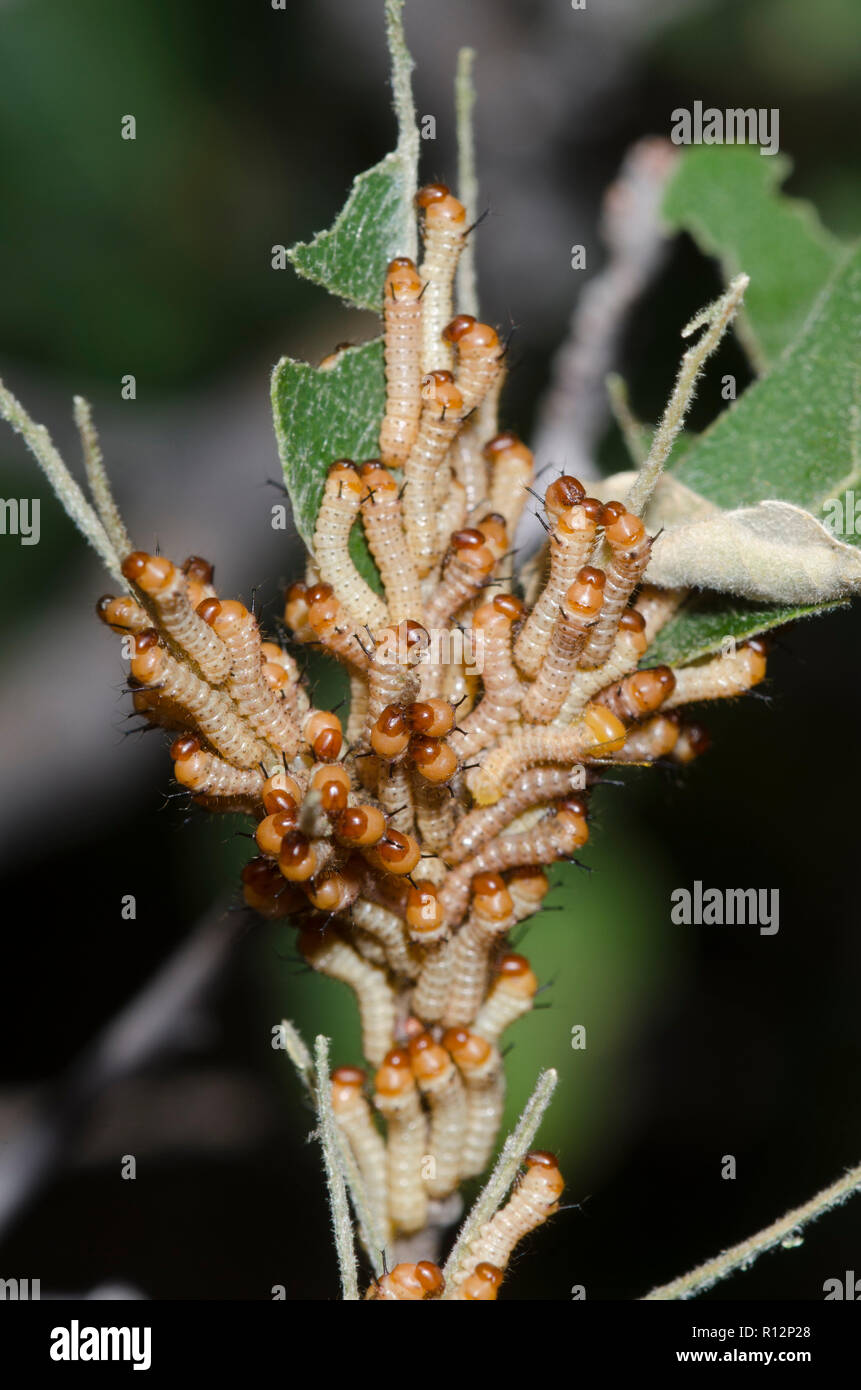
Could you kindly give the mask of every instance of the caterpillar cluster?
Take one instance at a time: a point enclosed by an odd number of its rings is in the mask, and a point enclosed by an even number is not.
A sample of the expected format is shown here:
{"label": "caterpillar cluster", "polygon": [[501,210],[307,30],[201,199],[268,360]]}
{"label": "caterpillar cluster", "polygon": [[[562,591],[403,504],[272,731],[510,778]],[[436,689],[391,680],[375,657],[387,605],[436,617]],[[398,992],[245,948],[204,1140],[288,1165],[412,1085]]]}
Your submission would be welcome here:
{"label": "caterpillar cluster", "polygon": [[[588,787],[616,763],[688,762],[707,747],[707,733],[680,713],[688,703],[739,695],[765,678],[766,644],[755,638],[728,655],[676,670],[648,663],[649,647],[679,601],[646,583],[652,538],[622,502],[598,502],[574,476],[556,476],[537,494],[530,449],[495,419],[506,351],[494,328],[454,309],[454,276],[467,228],[464,208],[446,187],[434,183],[416,197],[425,236],[421,266],[401,255],[390,263],[381,293],[388,391],[377,460],[334,460],[328,470],[306,578],[288,589],[283,613],[293,649],[264,639],[252,612],[215,592],[211,566],[196,556],[181,565],[135,550],[122,561],[128,593],[99,600],[98,616],[123,638],[135,710],[172,733],[173,775],[198,805],[251,816],[257,852],[241,873],[245,903],[263,916],[296,924],[300,952],[311,967],[351,987],[359,1008],[364,1059],[374,1073],[342,1066],[331,1077],[334,1113],[359,1167],[382,1240],[421,1233],[439,1201],[486,1167],[497,1141],[506,1088],[500,1050],[505,1030],[530,1010],[539,984],[526,959],[509,951],[508,932],[542,907],[549,865],[575,855],[588,840]],[[553,1211],[562,1183],[553,1159],[533,1154],[520,1186],[478,1239],[451,1290],[430,1261],[397,1265],[368,1294],[376,1299],[494,1299],[515,1243]],[[350,678],[347,722],[311,703],[293,652],[312,642],[336,659]],[[514,532],[529,497],[539,498],[548,540],[524,587],[511,572]],[[360,519],[382,580],[382,596],[358,573],[350,551],[351,532]]]}

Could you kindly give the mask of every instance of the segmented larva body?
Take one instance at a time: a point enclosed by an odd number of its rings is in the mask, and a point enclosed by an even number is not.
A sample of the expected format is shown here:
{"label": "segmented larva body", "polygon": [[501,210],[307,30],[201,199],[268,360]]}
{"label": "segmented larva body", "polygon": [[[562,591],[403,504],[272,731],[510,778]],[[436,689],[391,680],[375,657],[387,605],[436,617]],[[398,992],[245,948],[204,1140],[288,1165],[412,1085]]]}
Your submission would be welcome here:
{"label": "segmented larva body", "polygon": [[[368,651],[373,645],[366,628],[355,623],[349,616],[334,594],[330,584],[315,584],[305,590],[308,635],[300,638],[304,641],[319,641],[321,645],[357,672],[367,671],[369,660]],[[288,599],[287,612],[291,607]]]}
{"label": "segmented larva body", "polygon": [[395,974],[413,980],[418,975],[421,963],[420,957],[409,941],[403,920],[393,911],[363,898],[358,898],[352,905],[352,919],[354,924],[381,943],[388,966]]}
{"label": "segmented larva body", "polygon": [[490,806],[473,810],[460,820],[446,852],[447,861],[454,865],[478,851],[480,847],[512,823],[520,814],[534,807],[544,805],[579,789],[582,782],[582,768],[536,766],[521,774],[499,800]]}
{"label": "segmented larva body", "polygon": [[380,451],[384,465],[389,468],[401,468],[408,456],[416,435],[421,406],[420,385],[422,374],[422,307],[423,284],[413,262],[408,257],[398,257],[389,263],[384,284],[383,308],[384,328],[384,352],[386,383],[386,409],[380,432]]}
{"label": "segmented larva body", "polygon": [[489,483],[487,463],[484,456],[474,416],[458,434],[452,447],[450,457],[455,477],[464,489],[464,501],[466,516],[471,518],[487,500]]}
{"label": "segmented larva body", "polygon": [[619,620],[626,607],[630,597],[643,575],[649,562],[652,543],[639,517],[626,511],[622,503],[609,502],[602,512],[601,523],[604,527],[604,538],[610,550],[610,557],[605,567],[606,580],[603,605],[582,654],[581,665],[588,668],[600,666],[608,659],[618,628]]}
{"label": "segmented larva body", "polygon": [[468,413],[478,408],[489,391],[493,389],[502,371],[503,348],[496,332],[491,326],[478,322],[472,315],[462,314],[452,319],[443,330],[443,338],[447,342],[455,345],[458,359],[457,384],[462,396],[464,413]]}
{"label": "segmented larva body", "polygon": [[421,947],[422,963],[417,983],[413,993],[410,1006],[413,1014],[422,1021],[433,1022],[441,1016],[448,986],[450,960],[446,951],[449,935],[434,884],[424,878],[411,887],[406,903],[405,916],[410,939]]}
{"label": "segmented larva body", "polygon": [[538,981],[526,958],[515,953],[506,953],[497,964],[495,980],[471,1026],[472,1031],[497,1047],[504,1031],[520,1018],[531,1011],[538,986]]}
{"label": "segmented larva body", "polygon": [[149,555],[137,550],[126,557],[122,566],[123,575],[143,593],[151,603],[160,627],[196,664],[206,679],[215,684],[221,684],[228,676],[231,665],[231,654],[220,638],[192,607],[188,595],[188,581],[183,572],[166,557]]}
{"label": "segmented larva body", "polygon": [[465,490],[459,480],[451,476],[447,477],[442,469],[440,475],[443,489],[438,505],[436,554],[442,554],[452,533],[466,524],[467,518],[467,510]]}
{"label": "segmented larva body", "polygon": [[276,749],[291,757],[297,752],[300,740],[300,731],[287,703],[276,696],[264,679],[260,634],[256,619],[241,603],[231,600],[222,602],[214,597],[202,601],[198,611],[204,622],[210,625],[229,653],[231,663],[227,687],[241,717],[246,719],[258,735]]}
{"label": "segmented larva body", "polygon": [[491,953],[497,943],[516,922],[513,903],[501,875],[486,872],[473,879],[471,909],[468,920],[451,940],[448,948],[452,958],[450,981],[442,1022],[447,1027],[469,1025],[477,1014],[486,991]]}
{"label": "segmented larva body", "polygon": [[596,696],[595,703],[599,704],[624,721],[640,720],[653,713],[669,699],[675,687],[675,677],[671,669],[665,665],[634,672]]}
{"label": "segmented larva body", "polygon": [[381,806],[386,813],[388,827],[404,835],[411,835],[415,825],[415,810],[410,770],[405,763],[390,763],[382,762],[380,767],[377,796]]}
{"label": "segmented larva body", "polygon": [[522,617],[524,606],[520,600],[510,595],[498,595],[489,603],[480,605],[473,614],[473,630],[482,634],[482,668],[483,696],[474,709],[462,719],[452,741],[461,759],[466,759],[502,736],[517,715],[523,692],[523,686],[513,664],[511,646],[512,627]]}
{"label": "segmented larva body", "polygon": [[360,475],[365,488],[361,509],[368,544],[378,568],[385,591],[390,623],[395,626],[406,619],[421,620],[422,598],[417,569],[407,546],[401,519],[401,508],[397,483],[385,468],[373,461],[363,464]]}
{"label": "segmented larva body", "polygon": [[146,718],[150,724],[158,726],[168,731],[186,733],[194,722],[189,712],[171,701],[162,697],[158,689],[134,689],[134,678],[130,678],[129,686],[133,691],[133,706],[134,712]]}
{"label": "segmented larva body", "polygon": [[471,880],[479,873],[501,871],[525,865],[549,864],[560,858],[568,857],[585,844],[588,838],[588,828],[578,805],[578,811],[561,810],[543,819],[529,830],[506,833],[492,840],[477,853],[449,873],[439,891],[438,897],[446,921],[453,926],[461,920],[468,904]]}
{"label": "segmented larva body", "polygon": [[248,862],[241,871],[244,898],[246,905],[266,918],[275,919],[290,915],[305,906],[304,897],[299,889],[284,881],[276,865],[264,858],[255,858]]}
{"label": "segmented larva body", "polygon": [[477,594],[494,570],[496,559],[483,534],[478,528],[467,528],[452,534],[450,544],[450,552],[445,562],[440,582],[425,605],[425,620],[427,627],[443,627],[459,609]]}
{"label": "segmented larva body", "polygon": [[415,1264],[400,1263],[369,1287],[365,1300],[400,1301],[421,1301],[439,1297],[446,1286],[441,1269],[430,1261],[421,1261]]}
{"label": "segmented larva body", "polygon": [[705,662],[675,670],[676,688],[665,703],[664,708],[669,709],[697,701],[730,698],[740,695],[760,683],[765,678],[767,645],[761,638],[752,638],[733,653],[719,656]]}
{"label": "segmented larva body", "polygon": [[397,1230],[408,1233],[422,1229],[427,1220],[428,1196],[422,1177],[422,1160],[427,1151],[428,1125],[412,1070],[408,1050],[399,1048],[388,1051],[376,1076],[374,1103],[387,1121],[387,1187],[390,1219]]}
{"label": "segmented larva body", "polygon": [[422,408],[418,432],[404,469],[405,486],[403,491],[402,512],[407,542],[420,576],[428,575],[438,555],[436,496],[436,479],[464,419],[463,397],[450,372],[436,369],[424,377],[421,386]]}
{"label": "segmented larva body", "polygon": [[383,970],[364,959],[341,937],[330,928],[319,929],[311,928],[302,932],[299,943],[300,951],[315,970],[349,985],[356,995],[361,1024],[363,1055],[374,1065],[379,1065],[392,1045],[395,1020],[395,1003],[392,989]]}
{"label": "segmented larva body", "polygon": [[386,1245],[390,1238],[386,1176],[386,1146],[374,1122],[371,1108],[364,1094],[366,1073],[358,1067],[338,1067],[332,1074],[331,1097],[336,1124],[346,1136],[362,1178],[369,1206],[380,1238]]}
{"label": "segmented larva body", "polygon": [[536,677],[548,647],[556,619],[567,592],[586,562],[594,545],[597,519],[602,505],[594,499],[583,498],[581,485],[574,478],[562,477],[548,487],[545,500],[549,515],[553,515],[551,499],[555,491],[565,496],[580,496],[580,500],[561,510],[555,516],[549,550],[550,570],[545,584],[538,596],[518,636],[514,649],[515,662],[528,677]]}
{"label": "segmented larva body", "polygon": [[350,532],[359,512],[364,486],[352,461],[340,460],[329,468],[314,533],[313,552],[321,582],[330,585],[349,615],[357,624],[368,625],[372,630],[386,623],[388,612],[385,604],[358,573],[349,552]]}
{"label": "segmented larva body", "polygon": [[626,730],[620,720],[601,705],[589,704],[581,719],[565,729],[543,726],[524,727],[511,735],[489,752],[481,765],[469,775],[469,785],[478,806],[492,805],[501,797],[508,784],[528,768],[538,763],[573,764],[585,758],[598,758],[608,755],[624,745]]}
{"label": "segmented larva body", "polygon": [[423,213],[424,256],[419,274],[425,286],[422,297],[422,354],[424,372],[437,368],[451,368],[451,352],[441,335],[452,316],[455,273],[466,230],[466,210],[444,184],[428,184],[416,194],[415,203]]}
{"label": "segmented larva body", "polygon": [[427,641],[428,634],[418,622],[404,620],[396,626],[387,626],[377,633],[373,651],[368,667],[368,696],[366,722],[363,739],[366,744],[370,742],[372,731],[386,707],[396,708],[413,700],[419,686],[418,666],[411,669],[409,664],[419,652],[421,643]]}
{"label": "segmented larva body", "polygon": [[534,472],[534,460],[532,452],[514,433],[507,431],[497,435],[486,444],[483,452],[490,469],[490,509],[504,517],[509,537],[514,536],[528,497],[528,488],[532,481]]}
{"label": "segmented larva body", "polygon": [[135,637],[135,655],[131,664],[131,675],[144,686],[156,686],[163,698],[187,711],[189,720],[227,761],[241,768],[252,768],[261,763],[274,765],[275,755],[260,740],[253,736],[245,723],[238,715],[229,697],[221,691],[212,688],[158,644],[158,635],[154,629],[147,629]]}
{"label": "segmented larva body", "polygon": [[558,713],[568,692],[582,648],[588,639],[589,630],[601,611],[606,577],[601,570],[585,565],[566,593],[552,630],[551,637],[536,678],[523,700],[522,711],[525,719],[546,724]]}
{"label": "segmented larva body", "polygon": [[216,798],[240,797],[255,803],[260,801],[264,780],[262,773],[257,769],[241,769],[202,749],[199,740],[191,735],[184,735],[173,743],[170,750],[174,763],[174,774],[177,781],[194,793]]}
{"label": "segmented larva body", "polygon": [[541,1225],[557,1210],[564,1184],[555,1156],[538,1151],[527,1155],[525,1161],[527,1168],[507,1203],[489,1222],[482,1226],[475,1240],[471,1243],[455,1277],[456,1286],[461,1286],[474,1271],[479,1263],[489,1263],[504,1271],[516,1246],[527,1234]]}
{"label": "segmented larva body", "polygon": [[351,747],[363,737],[366,728],[369,697],[369,692],[367,678],[351,670],[348,675],[349,683],[349,709],[348,720],[345,730],[345,742]]}
{"label": "segmented larva body", "polygon": [[707,752],[711,744],[711,740],[708,732],[704,726],[698,723],[689,723],[681,726],[676,744],[669,752],[667,756],[674,762],[685,765]]}
{"label": "segmented larva body", "polygon": [[410,1040],[409,1049],[413,1074],[430,1109],[429,1143],[428,1156],[433,1160],[432,1175],[424,1179],[429,1196],[439,1199],[448,1195],[456,1188],[460,1177],[461,1151],[468,1119],[466,1094],[462,1078],[451,1056],[426,1032]]}
{"label": "segmented larva body", "polygon": [[136,634],[151,626],[152,620],[149,614],[129,595],[118,596],[104,595],[96,603],[96,612],[98,617],[117,634]]}
{"label": "segmented larva body", "polygon": [[645,625],[645,635],[647,646],[651,644],[662,629],[677,612],[686,595],[686,591],[679,589],[660,589],[645,583],[640,589],[635,600],[635,610],[642,615]]}
{"label": "segmented larva body", "polygon": [[453,831],[456,819],[456,802],[446,783],[435,787],[418,776],[413,779],[413,790],[416,824],[423,844],[427,850],[438,853],[443,851]]}
{"label": "segmented larva body", "polygon": [[579,670],[575,672],[562,705],[553,722],[561,726],[567,726],[582,713],[585,707],[597,694],[634,670],[647,648],[644,630],[644,619],[638,611],[631,609],[623,613],[619,622],[619,630],[608,660],[602,665],[591,670]]}
{"label": "segmented larva body", "polygon": [[497,1048],[475,1032],[460,1028],[450,1028],[444,1035],[444,1044],[454,1058],[466,1085],[467,1121],[460,1159],[461,1178],[478,1175],[487,1167],[494,1148],[502,1119],[505,1097],[505,1080],[501,1057]]}
{"label": "segmented larva body", "polygon": [[678,743],[680,735],[679,727],[672,718],[659,714],[647,720],[641,725],[635,727],[629,732],[624,749],[614,755],[614,760],[623,763],[649,763],[668,756],[673,752]]}

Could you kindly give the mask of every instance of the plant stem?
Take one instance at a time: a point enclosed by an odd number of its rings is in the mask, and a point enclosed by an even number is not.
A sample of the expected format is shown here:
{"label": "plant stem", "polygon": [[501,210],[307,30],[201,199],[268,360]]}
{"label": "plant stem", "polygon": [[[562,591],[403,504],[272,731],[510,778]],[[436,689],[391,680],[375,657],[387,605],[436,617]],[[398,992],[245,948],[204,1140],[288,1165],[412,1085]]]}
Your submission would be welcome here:
{"label": "plant stem", "polygon": [[318,1133],[323,1155],[329,1198],[331,1219],[340,1273],[343,1301],[359,1301],[358,1270],[347,1192],[339,1157],[338,1140],[331,1103],[329,1053],[329,1039],[319,1034],[315,1041],[315,1094],[319,1128]]}

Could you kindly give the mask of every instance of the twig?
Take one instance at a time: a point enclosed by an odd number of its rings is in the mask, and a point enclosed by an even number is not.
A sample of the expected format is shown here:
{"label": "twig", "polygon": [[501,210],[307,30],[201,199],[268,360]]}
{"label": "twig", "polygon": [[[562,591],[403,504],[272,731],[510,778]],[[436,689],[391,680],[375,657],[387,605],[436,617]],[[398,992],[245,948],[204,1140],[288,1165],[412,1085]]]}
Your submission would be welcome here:
{"label": "twig", "polygon": [[596,477],[595,451],[609,414],[604,381],[616,358],[622,325],[631,307],[657,271],[667,245],[659,214],[663,193],[676,158],[669,143],[655,138],[638,142],[627,154],[617,179],[605,196],[602,233],[610,254],[606,265],[591,279],[577,299],[566,338],[554,358],[550,386],[539,407],[534,449],[542,463],[549,459],[580,477]]}
{"label": "twig", "polygon": [[[476,51],[465,46],[458,51],[455,94],[458,161],[458,196],[466,211],[466,224],[472,227],[478,216],[478,189],[476,169],[473,115],[475,100],[475,90],[473,80],[473,65]],[[475,238],[466,237],[459,259],[457,274],[457,297],[458,311],[476,316],[479,314],[475,263]]]}
{"label": "twig", "polygon": [[125,588],[118,554],[98,516],[59,454],[46,428],[35,423],[21,404],[0,380],[0,412],[15,431],[21,435],[46,475],[64,510],[99,556],[114,578]]}
{"label": "twig", "polygon": [[74,396],[74,417],[81,441],[87,478],[95,505],[106,532],[120,559],[124,558],[134,549],[113,496],[104,463],[100,442],[92,417],[92,408],[84,397]]}
{"label": "twig", "polygon": [[656,485],[692,402],[698,378],[707,359],[718,345],[742,302],[749,280],[747,274],[741,274],[732,280],[725,294],[704,309],[682,329],[682,337],[686,338],[706,324],[707,330],[695,344],[684,354],[673,391],[661,421],[655,433],[649,453],[626,499],[627,508],[638,515],[642,513]]}
{"label": "twig", "polygon": [[321,1034],[315,1039],[315,1095],[319,1127],[318,1131],[323,1157],[330,1203],[330,1213],[341,1279],[343,1301],[359,1301],[358,1270],[351,1218],[342,1168],[339,1161],[338,1142],[330,1091],[329,1040]]}
{"label": "twig", "polygon": [[458,1268],[461,1258],[482,1225],[494,1215],[513,1183],[551,1099],[558,1080],[556,1069],[548,1069],[540,1074],[534,1090],[514,1130],[507,1138],[489,1179],[463,1224],[444,1268],[447,1284],[451,1285]]}
{"label": "twig", "polygon": [[653,1289],[641,1301],[687,1300],[708,1289],[741,1267],[747,1269],[760,1255],[791,1238],[803,1227],[844,1202],[861,1189],[861,1163],[797,1209],[792,1210],[763,1230],[668,1284]]}
{"label": "twig", "polygon": [[414,64],[406,43],[403,24],[403,12],[404,0],[386,0],[385,9],[387,42],[391,61],[391,82],[398,127],[397,152],[405,165],[405,179],[404,200],[409,203],[410,212],[406,219],[404,253],[414,260],[417,256],[418,238],[416,222],[412,212],[412,199],[417,186],[419,155],[419,136],[411,80],[411,75]]}

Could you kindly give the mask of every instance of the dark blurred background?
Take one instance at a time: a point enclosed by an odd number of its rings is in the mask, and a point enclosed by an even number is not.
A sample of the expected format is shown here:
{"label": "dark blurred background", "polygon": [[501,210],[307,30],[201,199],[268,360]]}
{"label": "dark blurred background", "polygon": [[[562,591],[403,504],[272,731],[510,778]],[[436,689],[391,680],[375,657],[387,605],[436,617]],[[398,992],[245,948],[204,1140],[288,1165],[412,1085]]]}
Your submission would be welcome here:
{"label": "dark blurred background", "polygon": [[[105,1288],[156,1298],[267,1298],[277,1283],[294,1299],[338,1297],[318,1156],[296,1078],[269,1038],[281,1016],[334,1037],[335,1062],[358,1060],[353,1004],[341,987],[299,971],[289,929],[252,922],[234,909],[247,825],[186,814],[166,797],[169,764],[158,734],[125,737],[122,662],[91,606],[109,585],[21,446],[6,429],[0,435],[1,495],[42,498],[41,544],[0,539],[5,956],[0,999],[0,1277],[41,1278],[43,1295]],[[287,11],[209,0],[7,0],[0,8],[0,364],[4,377],[77,468],[71,394],[91,398],[119,499],[137,545],[212,557],[222,591],[248,598],[254,585],[274,615],[282,584],[300,572],[299,548],[268,525],[278,467],[268,400],[268,370],[282,352],[316,361],[334,342],[371,335],[374,323],[270,264],[270,251],[330,223],[354,175],[393,145],[380,0],[291,0]],[[857,695],[861,618],[845,610],[782,635],[765,695],[709,715],[715,749],[687,774],[634,773],[595,794],[590,872],[560,871],[551,912],[532,924],[521,946],[551,988],[512,1036],[510,1117],[517,1115],[541,1065],[558,1067],[561,1083],[541,1141],[560,1152],[573,1205],[529,1246],[503,1296],[562,1300],[580,1283],[590,1299],[633,1298],[765,1225],[861,1159],[857,801],[861,753],[849,726]],[[861,224],[858,151],[861,38],[856,0],[614,1],[574,13],[562,0],[442,0],[429,4],[406,6],[419,113],[437,116],[437,142],[422,147],[426,176],[454,178],[452,79],[459,45],[477,48],[477,141],[482,203],[491,209],[477,239],[483,314],[519,329],[504,421],[527,433],[578,287],[568,248],[581,241],[597,269],[600,197],[633,140],[667,132],[676,105],[779,106],[781,145],[796,161],[788,190],[814,200],[832,231],[849,238]],[[657,417],[676,368],[679,326],[714,293],[718,272],[682,237],[631,319],[620,365],[642,418]],[[766,1257],[708,1298],[820,1299],[824,1280],[861,1267],[861,1201],[813,1226],[800,1247]],[[670,925],[669,893],[698,879],[708,886],[780,889],[780,932]],[[717,409],[717,386],[703,387],[696,425]],[[571,1050],[572,1025],[587,1025],[587,1051]],[[136,375],[137,399],[122,401],[119,379]],[[137,140],[120,140],[123,115],[136,116]],[[135,1013],[105,1039],[103,1030],[136,1000]],[[134,1183],[119,1176],[126,1154],[138,1160]],[[739,1164],[735,1182],[719,1176],[727,1153]],[[136,920],[120,917],[124,894],[136,896]],[[746,378],[733,344],[722,359]]]}

